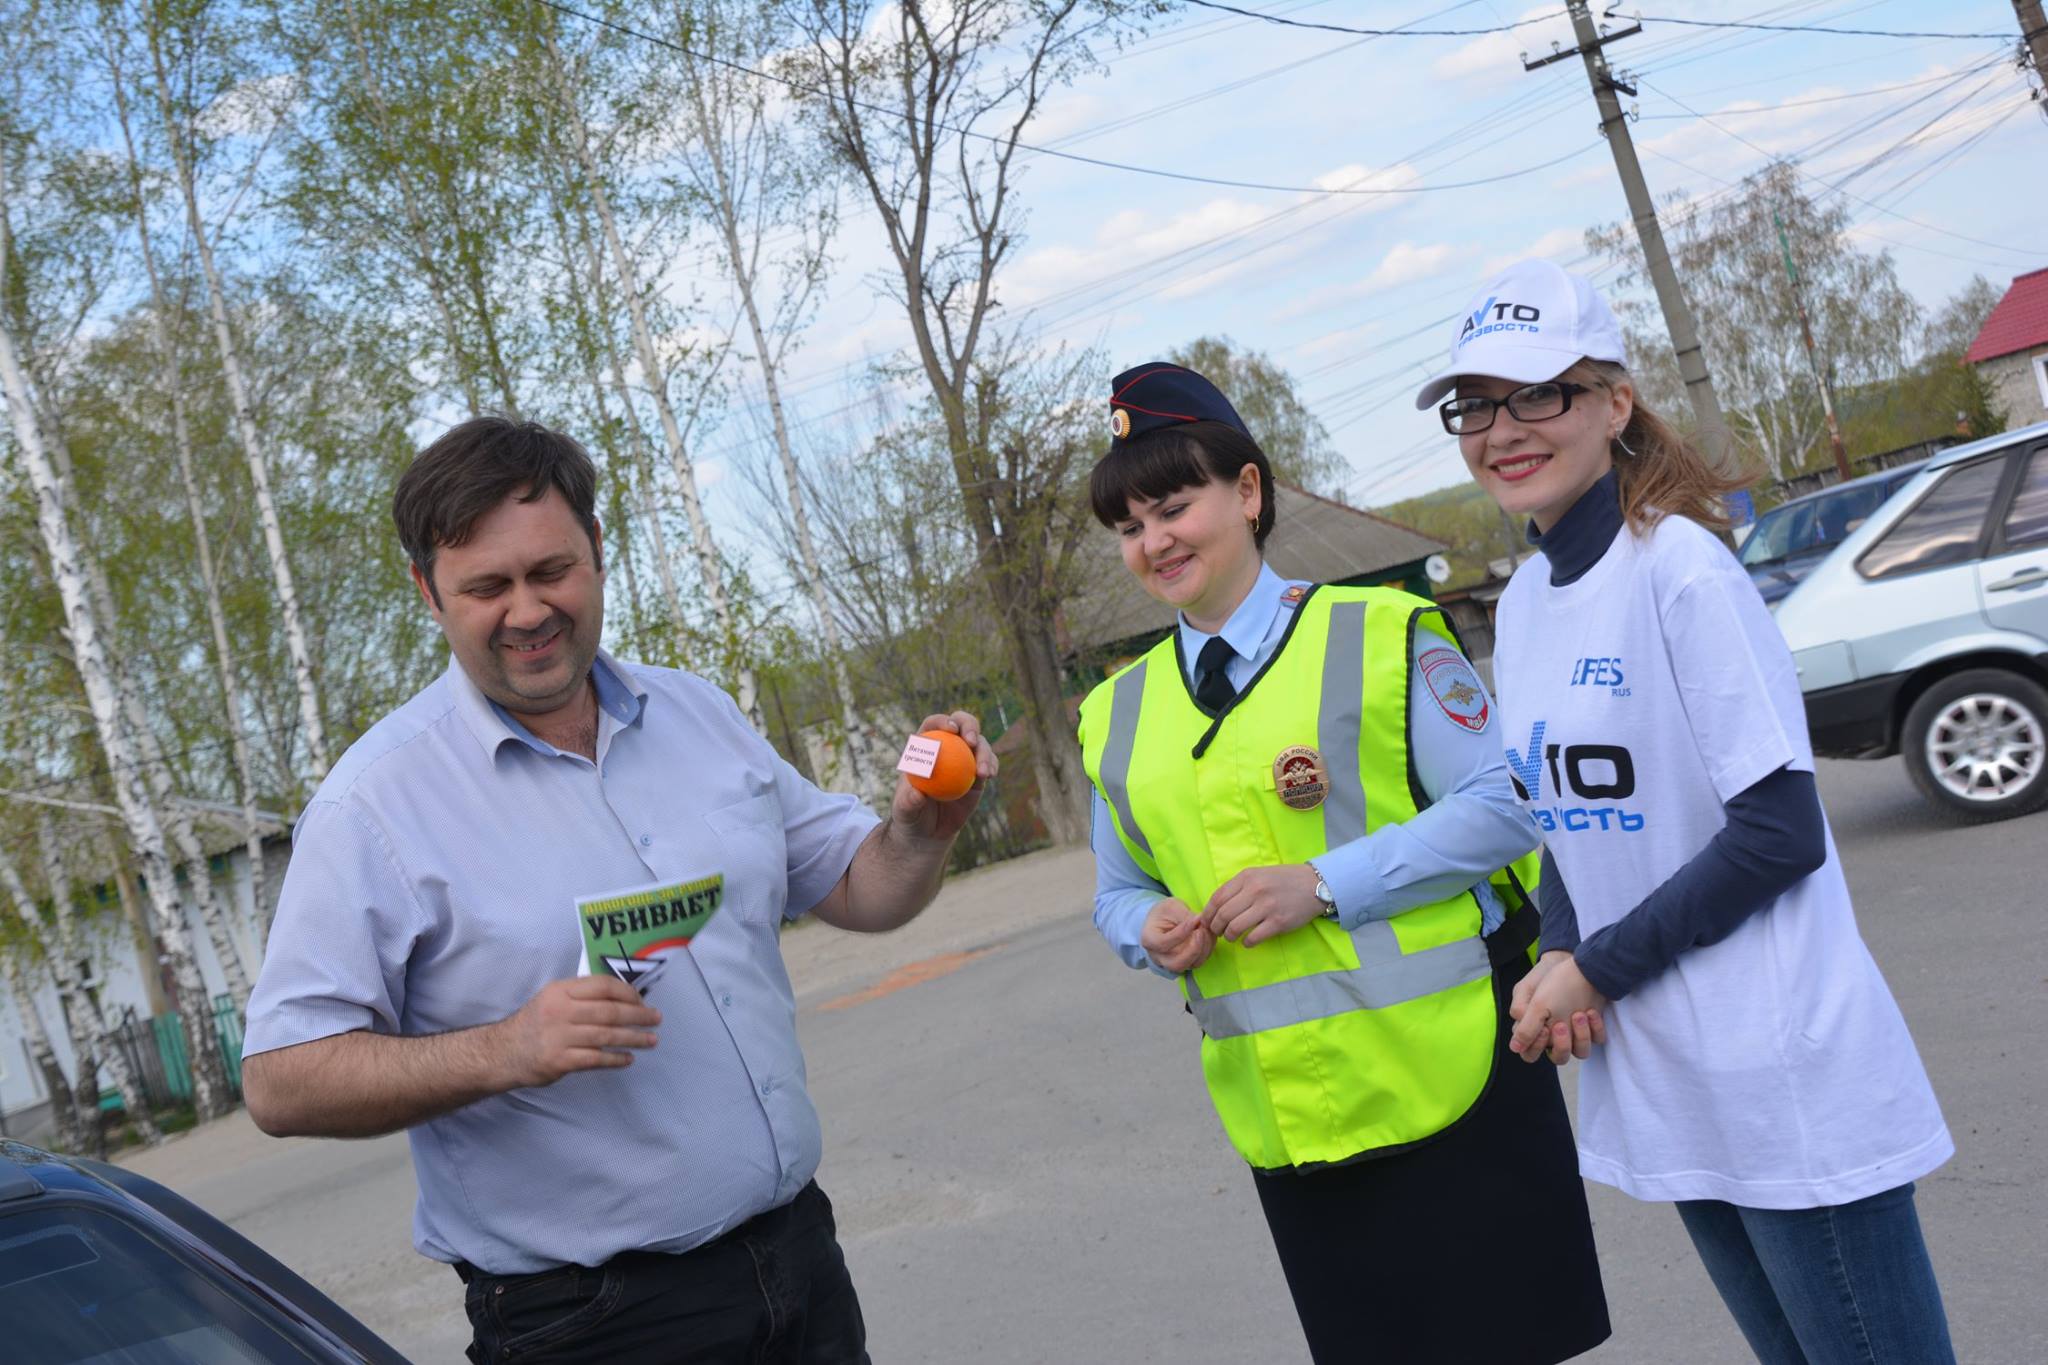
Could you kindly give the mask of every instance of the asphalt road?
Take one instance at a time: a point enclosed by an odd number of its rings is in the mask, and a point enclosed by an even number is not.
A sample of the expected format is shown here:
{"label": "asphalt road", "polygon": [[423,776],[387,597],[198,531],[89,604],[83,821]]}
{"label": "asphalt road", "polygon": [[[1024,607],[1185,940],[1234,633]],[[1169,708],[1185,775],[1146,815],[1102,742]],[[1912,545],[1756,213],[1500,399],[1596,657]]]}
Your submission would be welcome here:
{"label": "asphalt road", "polygon": [[[1044,854],[956,882],[916,926],[877,942],[806,928],[786,941],[803,1008],[799,1020],[828,1145],[820,1181],[834,1200],[878,1361],[1036,1365],[1040,1362],[1290,1362],[1307,1360],[1247,1173],[1223,1142],[1201,1086],[1191,1027],[1170,985],[1123,969],[1096,939],[1086,916],[1086,856]],[[2048,961],[2040,929],[2048,899],[2048,815],[1961,831],[1939,823],[1893,763],[1823,765],[1821,784],[1866,937],[1906,1011],[1957,1139],[1958,1157],[1921,1186],[1920,1206],[1962,1359],[1970,1365],[2032,1365],[2048,1355],[2048,1183],[2041,1179]],[[238,1117],[132,1161],[230,1221],[319,1284],[419,1362],[459,1362],[466,1333],[455,1276],[410,1251],[411,1169],[402,1137],[359,1143],[269,1141]],[[1589,1186],[1616,1336],[1585,1359],[1605,1365],[1711,1365],[1749,1359],[1670,1210]],[[1526,1248],[1477,1248],[1466,1266],[1479,1312],[1490,1276],[1532,1273]]]}

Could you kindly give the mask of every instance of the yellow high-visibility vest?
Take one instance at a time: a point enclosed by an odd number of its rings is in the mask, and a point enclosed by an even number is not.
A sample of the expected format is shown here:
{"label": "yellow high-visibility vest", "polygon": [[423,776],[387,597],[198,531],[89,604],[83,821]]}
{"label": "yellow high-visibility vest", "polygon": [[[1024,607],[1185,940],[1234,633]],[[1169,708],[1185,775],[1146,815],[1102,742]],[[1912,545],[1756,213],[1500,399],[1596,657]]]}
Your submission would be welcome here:
{"label": "yellow high-visibility vest", "polygon": [[[1178,631],[1093,690],[1080,709],[1085,771],[1111,811],[1117,835],[1137,865],[1198,914],[1217,888],[1246,867],[1297,863],[1416,814],[1426,803],[1408,753],[1410,683],[1416,631],[1457,643],[1434,603],[1389,588],[1319,588],[1287,595],[1295,617],[1278,651],[1218,720],[1197,705],[1179,658]],[[1425,1140],[1459,1120],[1487,1090],[1496,1053],[1497,1008],[1480,904],[1470,891],[1350,930],[1324,917],[1249,949],[1223,939],[1181,986],[1203,1034],[1202,1061],[1213,1104],[1231,1141],[1251,1165],[1264,1169],[1339,1162]],[[1534,854],[1490,878],[1512,916],[1532,912],[1525,889],[1535,885]]]}

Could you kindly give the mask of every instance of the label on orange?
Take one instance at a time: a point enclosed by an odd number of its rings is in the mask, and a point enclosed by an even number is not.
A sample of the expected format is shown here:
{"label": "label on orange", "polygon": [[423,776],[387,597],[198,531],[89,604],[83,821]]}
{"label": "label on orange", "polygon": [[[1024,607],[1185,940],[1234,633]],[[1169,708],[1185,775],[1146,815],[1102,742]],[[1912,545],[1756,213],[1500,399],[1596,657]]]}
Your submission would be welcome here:
{"label": "label on orange", "polygon": [[940,742],[921,735],[914,735],[909,738],[896,770],[921,778],[930,778],[935,770],[940,754]]}

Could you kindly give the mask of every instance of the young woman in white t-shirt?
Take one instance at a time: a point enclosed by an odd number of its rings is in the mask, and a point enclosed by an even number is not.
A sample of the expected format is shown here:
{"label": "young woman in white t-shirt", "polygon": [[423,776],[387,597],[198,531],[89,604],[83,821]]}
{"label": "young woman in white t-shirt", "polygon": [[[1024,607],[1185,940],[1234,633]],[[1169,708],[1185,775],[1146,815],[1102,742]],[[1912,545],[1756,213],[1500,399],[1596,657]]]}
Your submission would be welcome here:
{"label": "young woman in white t-shirt", "polygon": [[1912,1182],[1946,1162],[1954,1148],[1903,1018],[1860,936],[1816,789],[1801,694],[1788,650],[1749,578],[1713,533],[1729,483],[1640,401],[1626,370],[1619,324],[1588,282],[1545,261],[1523,261],[1490,280],[1461,319],[1449,366],[1420,391],[1418,408],[1437,404],[1476,481],[1510,515],[1529,518],[1538,553],[1519,568],[1499,602],[1494,668],[1509,772],[1545,837],[1543,956],[1515,993],[1513,1049],[1531,1062],[1576,1032],[1601,1037],[1581,1079],[1578,1122],[1581,1173],[1642,1199],[1674,1201],[1705,1266],[1756,1354],[1767,1365],[1953,1361],[1942,1302],[1914,1208]]}

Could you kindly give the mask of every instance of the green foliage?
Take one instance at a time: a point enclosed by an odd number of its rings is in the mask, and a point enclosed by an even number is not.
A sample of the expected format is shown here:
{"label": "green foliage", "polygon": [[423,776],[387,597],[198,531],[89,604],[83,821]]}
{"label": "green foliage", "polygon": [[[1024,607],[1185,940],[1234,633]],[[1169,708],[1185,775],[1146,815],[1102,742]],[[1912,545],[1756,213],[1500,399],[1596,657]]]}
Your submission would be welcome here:
{"label": "green foliage", "polygon": [[1491,561],[1513,557],[1525,557],[1532,552],[1523,537],[1523,524],[1504,517],[1496,503],[1474,484],[1463,484],[1375,509],[1379,514],[1444,542],[1449,548],[1444,552],[1451,565],[1451,576],[1445,587],[1463,587],[1486,580]]}
{"label": "green foliage", "polygon": [[1329,496],[1340,496],[1349,469],[1332,446],[1326,429],[1299,397],[1292,378],[1263,352],[1241,349],[1230,338],[1205,336],[1172,351],[1168,358],[1210,380],[1223,392],[1271,461],[1276,479]]}

